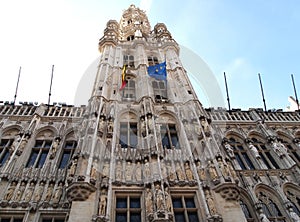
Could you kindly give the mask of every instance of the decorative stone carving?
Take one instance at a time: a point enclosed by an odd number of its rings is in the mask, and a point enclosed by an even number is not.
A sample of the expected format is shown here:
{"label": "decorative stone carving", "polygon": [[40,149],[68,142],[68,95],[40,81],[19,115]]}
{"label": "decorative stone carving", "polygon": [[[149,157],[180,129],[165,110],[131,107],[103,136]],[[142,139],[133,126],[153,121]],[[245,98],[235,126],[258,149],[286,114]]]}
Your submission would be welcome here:
{"label": "decorative stone carving", "polygon": [[264,214],[262,209],[260,209],[259,212],[259,220],[262,222],[270,222],[266,215]]}
{"label": "decorative stone carving", "polygon": [[157,211],[161,211],[164,210],[164,195],[162,190],[161,189],[160,185],[157,184],[155,187],[155,193],[156,205],[156,209]]}
{"label": "decorative stone carving", "polygon": [[101,116],[99,120],[98,128],[98,132],[99,130],[101,137],[105,131],[105,126],[106,124],[104,116]]}
{"label": "decorative stone carving", "polygon": [[218,179],[218,175],[215,167],[212,161],[208,161],[208,171],[211,179],[214,181]]}
{"label": "decorative stone carving", "polygon": [[44,188],[45,185],[43,181],[42,180],[37,188],[33,198],[33,201],[37,202],[40,201],[41,198],[43,194]]}
{"label": "decorative stone carving", "polygon": [[102,189],[101,191],[99,205],[99,210],[98,214],[100,215],[104,215],[106,214],[107,198],[107,193],[105,189]]}
{"label": "decorative stone carving", "polygon": [[151,176],[150,166],[148,161],[149,160],[145,159],[144,166],[144,179],[148,180]]}
{"label": "decorative stone carving", "polygon": [[47,202],[50,202],[52,195],[54,187],[54,184],[53,183],[49,183],[46,193],[44,200]]}
{"label": "decorative stone carving", "polygon": [[176,170],[177,176],[179,181],[184,181],[185,180],[185,176],[183,171],[181,167],[179,162],[177,162],[176,165]]}
{"label": "decorative stone carving", "polygon": [[21,155],[28,141],[29,137],[29,135],[25,135],[21,141],[17,152],[16,154],[19,155]]}
{"label": "decorative stone carving", "polygon": [[188,181],[193,181],[194,179],[194,177],[192,171],[188,162],[186,162],[185,165],[185,171]]}
{"label": "decorative stone carving", "polygon": [[249,148],[252,154],[256,159],[260,159],[261,158],[259,153],[257,149],[252,143],[253,142],[249,142]]}
{"label": "decorative stone carving", "polygon": [[144,116],[142,117],[141,117],[140,121],[141,133],[144,138],[146,135],[146,124]]}
{"label": "decorative stone carving", "polygon": [[68,177],[73,177],[75,174],[78,161],[78,159],[76,158],[72,160],[69,166]]}
{"label": "decorative stone carving", "polygon": [[146,188],[145,199],[146,213],[147,215],[153,213],[153,197],[152,192],[150,188]]}
{"label": "decorative stone carving", "polygon": [[211,215],[216,215],[217,213],[216,207],[215,206],[214,199],[213,199],[209,190],[205,190],[206,201]]}
{"label": "decorative stone carving", "polygon": [[172,212],[172,201],[171,197],[169,193],[169,189],[167,186],[165,189],[164,195],[165,193],[165,197],[166,209],[168,212]]}
{"label": "decorative stone carving", "polygon": [[122,166],[120,161],[117,161],[115,173],[115,180],[117,181],[121,181],[122,179]]}
{"label": "decorative stone carving", "polygon": [[142,179],[142,174],[140,161],[137,161],[135,172],[135,177],[136,181],[141,181]]}
{"label": "decorative stone carving", "polygon": [[57,187],[54,192],[52,200],[54,204],[60,203],[59,202],[61,197],[63,193],[63,183],[61,182],[60,181]]}
{"label": "decorative stone carving", "polygon": [[207,180],[206,176],[205,169],[202,165],[201,167],[201,162],[199,161],[197,161],[196,165],[197,163],[197,172],[200,180],[203,181]]}
{"label": "decorative stone carving", "polygon": [[227,164],[224,163],[222,159],[223,158],[218,158],[218,163],[220,170],[222,174],[225,179],[225,180],[229,178],[230,180],[230,172],[228,167]]}
{"label": "decorative stone carving", "polygon": [[287,210],[289,210],[289,213],[291,218],[293,222],[300,222],[300,217],[294,212],[292,207],[291,207]]}
{"label": "decorative stone carving", "polygon": [[23,200],[26,202],[29,202],[30,201],[33,194],[34,189],[35,185],[35,183],[33,182],[31,182],[28,188],[27,188],[25,193],[24,196]]}
{"label": "decorative stone carving", "polygon": [[128,161],[126,167],[125,176],[127,181],[131,181],[132,179],[133,170],[132,166],[131,161]]}
{"label": "decorative stone carving", "polygon": [[13,181],[5,194],[3,198],[3,200],[10,201],[12,199],[14,192],[16,188],[17,183],[14,181]]}
{"label": "decorative stone carving", "polygon": [[152,133],[154,129],[154,127],[152,119],[152,114],[148,113],[150,114],[147,114],[147,119],[148,129],[148,133],[151,134],[152,134]]}
{"label": "decorative stone carving", "polygon": [[50,157],[52,159],[56,156],[57,150],[60,143],[60,138],[59,137],[55,138],[55,139],[52,144],[51,152]]}
{"label": "decorative stone carving", "polygon": [[228,155],[231,159],[234,159],[235,157],[234,151],[232,146],[226,141],[225,140],[224,145],[225,149]]}
{"label": "decorative stone carving", "polygon": [[272,141],[271,143],[274,150],[276,154],[280,157],[281,157],[285,156],[287,152],[287,148],[279,141],[280,142]]}
{"label": "decorative stone carving", "polygon": [[93,161],[91,170],[90,175],[90,179],[95,181],[97,179],[98,165],[98,159],[94,159]]}
{"label": "decorative stone carving", "polygon": [[20,185],[15,194],[14,199],[16,201],[20,201],[25,190],[25,188],[26,184],[23,180]]}

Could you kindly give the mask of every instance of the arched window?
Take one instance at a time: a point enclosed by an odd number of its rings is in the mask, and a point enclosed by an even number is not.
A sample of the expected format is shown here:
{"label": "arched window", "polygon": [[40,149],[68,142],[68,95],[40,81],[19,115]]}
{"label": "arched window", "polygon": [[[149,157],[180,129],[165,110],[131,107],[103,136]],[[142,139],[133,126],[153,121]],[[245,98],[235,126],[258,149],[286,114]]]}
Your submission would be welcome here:
{"label": "arched window", "polygon": [[291,203],[293,208],[293,211],[299,215],[300,215],[300,192],[298,188],[294,187],[292,187],[288,186],[288,187],[284,189],[284,192],[287,198]]}
{"label": "arched window", "polygon": [[124,89],[122,89],[122,100],[125,101],[131,101],[135,100],[136,96],[135,95],[136,91],[135,93],[135,83],[134,79],[130,78],[129,78],[125,81],[127,81],[126,85]]}
{"label": "arched window", "polygon": [[288,142],[288,140],[286,138],[280,137],[280,140],[282,143],[287,149],[289,156],[297,163],[299,163],[300,161],[300,157],[298,153],[299,148],[295,144]]}
{"label": "arched window", "polygon": [[74,137],[74,134],[72,133],[67,136],[62,149],[62,155],[60,160],[59,167],[61,169],[65,168],[68,164],[74,153],[75,149],[77,146],[77,142]]}
{"label": "arched window", "polygon": [[241,168],[241,169],[245,170],[250,169],[255,169],[255,168],[248,154],[246,148],[245,150],[244,144],[241,140],[230,136],[229,141],[230,144],[233,148],[236,159],[238,162]]}
{"label": "arched window", "polygon": [[254,218],[251,213],[248,206],[245,204],[243,200],[240,200],[240,205],[244,214],[246,219],[247,219],[248,222],[253,222],[254,220]]}
{"label": "arched window", "polygon": [[[11,147],[12,147],[15,140],[17,144],[19,142],[17,138],[19,131],[18,129],[11,129],[5,132],[4,132],[0,139],[0,166],[3,166],[9,158],[10,154]],[[19,138],[20,140],[20,137]]]}
{"label": "arched window", "polygon": [[53,137],[53,132],[49,130],[46,130],[41,132],[36,136],[36,140],[31,152],[30,156],[26,165],[26,167],[41,168],[42,168],[45,162],[50,149],[52,145]]}
{"label": "arched window", "polygon": [[164,113],[165,114],[161,114],[158,119],[157,122],[160,126],[160,130],[161,142],[163,148],[166,149],[171,149],[173,148],[180,149],[179,137],[177,132],[178,132],[176,121],[171,115]]}
{"label": "arched window", "polygon": [[277,221],[284,222],[285,220],[285,218],[277,205],[275,200],[276,196],[273,195],[275,194],[268,193],[262,192],[264,191],[260,191],[257,193],[258,199],[261,203],[262,207],[262,209],[264,213],[270,221]]}
{"label": "arched window", "polygon": [[263,162],[264,162],[268,169],[274,169],[272,168],[280,169],[280,168],[274,158],[271,154],[270,152],[270,148],[266,147],[265,145],[260,139],[252,137],[251,139],[253,143],[253,144],[257,149]]}

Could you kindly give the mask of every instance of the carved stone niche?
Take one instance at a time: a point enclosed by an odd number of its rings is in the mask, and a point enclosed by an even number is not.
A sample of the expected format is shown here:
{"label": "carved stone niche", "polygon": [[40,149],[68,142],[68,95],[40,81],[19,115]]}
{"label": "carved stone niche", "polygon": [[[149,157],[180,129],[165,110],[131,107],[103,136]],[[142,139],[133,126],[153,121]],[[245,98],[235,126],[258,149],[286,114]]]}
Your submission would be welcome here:
{"label": "carved stone niche", "polygon": [[95,192],[96,188],[96,187],[86,182],[75,182],[71,184],[70,184],[66,191],[67,193],[67,197],[69,201],[85,201],[89,197],[91,193]]}
{"label": "carved stone niche", "polygon": [[240,196],[240,192],[238,187],[237,187],[235,183],[224,183],[226,184],[221,184],[214,188],[215,192],[220,193],[221,196],[227,201],[238,201]]}

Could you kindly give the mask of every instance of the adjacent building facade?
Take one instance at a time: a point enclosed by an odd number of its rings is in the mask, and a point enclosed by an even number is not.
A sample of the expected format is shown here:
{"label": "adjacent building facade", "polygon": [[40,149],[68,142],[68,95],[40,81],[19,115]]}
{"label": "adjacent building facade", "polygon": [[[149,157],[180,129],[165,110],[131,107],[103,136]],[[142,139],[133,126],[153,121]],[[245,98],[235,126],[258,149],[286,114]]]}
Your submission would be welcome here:
{"label": "adjacent building facade", "polygon": [[[179,47],[164,23],[157,23],[152,30],[145,12],[131,5],[123,14],[120,21],[110,20],[99,43],[100,59],[91,95],[87,106],[77,107],[72,106],[20,105],[3,104],[0,108],[0,222],[36,221],[40,222],[125,221],[174,221],[178,222],[211,221],[237,222],[248,221],[299,222],[300,206],[299,172],[300,154],[300,112],[265,112],[259,109],[253,109],[248,111],[217,109],[204,109],[198,99],[179,58]],[[149,76],[147,68],[155,65],[159,68],[166,61],[167,79],[160,79]],[[127,85],[121,90],[122,79]]]}

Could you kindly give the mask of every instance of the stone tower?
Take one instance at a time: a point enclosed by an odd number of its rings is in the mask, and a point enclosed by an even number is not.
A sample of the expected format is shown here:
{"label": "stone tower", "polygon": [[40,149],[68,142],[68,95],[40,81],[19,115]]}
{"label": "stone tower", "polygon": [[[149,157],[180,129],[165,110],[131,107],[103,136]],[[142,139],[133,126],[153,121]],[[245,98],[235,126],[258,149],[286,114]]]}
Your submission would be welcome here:
{"label": "stone tower", "polygon": [[299,127],[300,117],[299,112],[274,112],[266,113],[259,109],[252,109],[248,111],[216,109],[204,109],[198,100],[184,68],[179,58],[179,47],[164,23],[157,23],[152,30],[145,12],[132,5],[123,12],[120,22],[109,20],[99,43],[100,58],[94,85],[87,106],[77,107],[62,105],[51,106],[27,104],[19,106],[7,104],[0,106],[0,188],[0,221],[18,222],[23,221],[51,222],[114,221],[118,222],[129,221],[157,222],[166,221],[223,221],[227,222],[256,221],[299,221],[299,163],[300,159],[299,148],[300,134]]}

